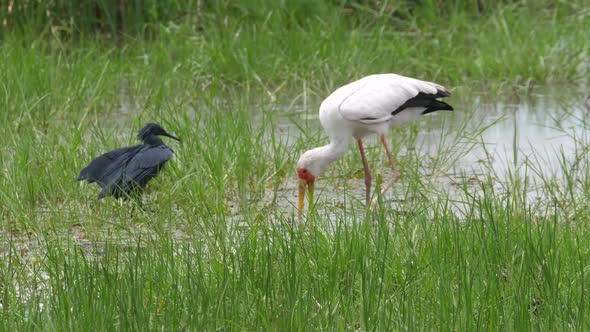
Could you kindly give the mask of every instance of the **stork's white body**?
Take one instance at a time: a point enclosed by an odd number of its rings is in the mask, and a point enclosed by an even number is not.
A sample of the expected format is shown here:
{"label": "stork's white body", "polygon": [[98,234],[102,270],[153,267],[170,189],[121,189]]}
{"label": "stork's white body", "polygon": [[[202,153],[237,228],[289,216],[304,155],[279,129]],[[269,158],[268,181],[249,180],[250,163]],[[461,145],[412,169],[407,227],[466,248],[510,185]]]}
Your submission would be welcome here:
{"label": "stork's white body", "polygon": [[365,183],[367,187],[367,202],[370,195],[371,178],[364,153],[361,139],[366,136],[372,134],[380,135],[390,161],[394,174],[395,179],[399,178],[399,174],[395,169],[392,157],[385,140],[385,135],[390,127],[405,124],[416,119],[421,115],[439,110],[452,110],[451,106],[436,99],[449,96],[449,92],[441,85],[434,83],[415,79],[395,74],[379,74],[365,77],[341,87],[328,96],[321,104],[319,115],[322,126],[329,137],[330,144],[307,151],[300,158],[298,164],[298,170],[309,172],[311,175],[300,175],[300,178],[312,183],[315,178],[330,164],[341,157],[346,151],[351,138],[357,139],[365,171]]}
{"label": "stork's white body", "polygon": [[420,92],[435,95],[439,91],[447,91],[444,87],[435,83],[415,79],[394,74],[378,74],[365,77],[337,89],[322,102],[319,115],[322,126],[331,140],[350,138],[360,139],[370,134],[385,135],[390,127],[406,124],[418,118],[426,108],[423,107],[413,107],[405,109],[395,115],[390,114]]}

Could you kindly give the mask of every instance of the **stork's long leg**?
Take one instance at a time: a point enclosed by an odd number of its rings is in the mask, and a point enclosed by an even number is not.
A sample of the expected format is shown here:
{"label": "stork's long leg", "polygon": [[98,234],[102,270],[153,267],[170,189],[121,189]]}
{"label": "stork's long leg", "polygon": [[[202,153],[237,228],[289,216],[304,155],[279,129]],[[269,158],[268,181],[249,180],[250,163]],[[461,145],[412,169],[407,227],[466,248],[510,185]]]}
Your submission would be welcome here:
{"label": "stork's long leg", "polygon": [[366,157],[364,150],[363,144],[361,139],[357,140],[359,148],[359,149],[361,156],[364,169],[364,177],[366,189],[366,205],[368,206],[370,201],[371,193],[371,187],[372,179],[371,174]]}
{"label": "stork's long leg", "polygon": [[384,147],[389,160],[389,162],[393,172],[393,179],[386,184],[383,188],[381,194],[383,195],[388,190],[392,187],[393,183],[399,180],[400,178],[400,174],[395,165],[393,157],[388,147],[387,141],[386,140],[385,135],[381,135],[381,141]]}

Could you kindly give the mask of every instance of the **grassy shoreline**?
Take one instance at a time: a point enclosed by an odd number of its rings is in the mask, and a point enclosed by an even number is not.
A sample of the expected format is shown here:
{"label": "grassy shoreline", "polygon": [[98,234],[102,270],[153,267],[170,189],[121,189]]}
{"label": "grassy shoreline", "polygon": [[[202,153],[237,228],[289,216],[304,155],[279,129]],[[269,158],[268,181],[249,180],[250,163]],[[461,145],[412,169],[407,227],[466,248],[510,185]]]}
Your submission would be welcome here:
{"label": "grassy shoreline", "polygon": [[198,19],[188,18],[160,23],[154,27],[156,35],[148,40],[130,35],[121,47],[98,34],[76,39],[68,35],[41,33],[41,40],[37,31],[18,33],[4,32],[3,51],[10,53],[20,48],[43,57],[48,56],[47,65],[54,67],[65,60],[73,65],[85,63],[86,57],[106,57],[98,62],[110,61],[117,71],[153,83],[165,77],[179,81],[214,82],[224,85],[273,90],[284,85],[289,89],[298,88],[306,81],[313,90],[320,90],[323,94],[354,78],[377,72],[395,72],[444,82],[450,86],[471,85],[486,82],[519,85],[557,81],[588,81],[588,60],[590,45],[586,38],[589,14],[581,1],[558,5],[524,5],[520,2],[502,5],[481,15],[474,15],[463,12],[428,12],[428,5],[402,20],[382,14],[373,17],[360,10],[348,16],[337,6],[324,9],[300,22],[285,14],[290,8],[270,8],[264,17],[251,7],[240,14],[204,11]]}

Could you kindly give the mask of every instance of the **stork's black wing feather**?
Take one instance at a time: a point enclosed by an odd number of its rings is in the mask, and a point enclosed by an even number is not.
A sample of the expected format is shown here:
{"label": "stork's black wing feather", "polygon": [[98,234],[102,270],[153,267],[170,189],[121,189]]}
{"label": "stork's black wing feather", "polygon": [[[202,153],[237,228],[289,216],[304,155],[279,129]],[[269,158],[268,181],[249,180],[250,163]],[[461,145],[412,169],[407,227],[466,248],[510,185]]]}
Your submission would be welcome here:
{"label": "stork's black wing feather", "polygon": [[437,94],[430,94],[422,92],[419,92],[416,96],[409,99],[390,114],[395,115],[399,113],[408,108],[419,107],[426,108],[421,114],[427,114],[435,111],[442,110],[453,110],[453,107],[446,103],[442,101],[435,99],[449,96],[451,94],[447,91],[443,90],[437,90]]}

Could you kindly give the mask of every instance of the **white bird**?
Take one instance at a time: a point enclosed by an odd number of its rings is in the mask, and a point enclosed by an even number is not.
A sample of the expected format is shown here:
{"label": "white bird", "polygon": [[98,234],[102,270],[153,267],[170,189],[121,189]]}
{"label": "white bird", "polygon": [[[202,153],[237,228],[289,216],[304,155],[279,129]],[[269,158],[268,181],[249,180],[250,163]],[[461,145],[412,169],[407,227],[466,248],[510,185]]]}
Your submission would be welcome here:
{"label": "white bird", "polygon": [[299,201],[298,208],[300,214],[304,207],[305,189],[309,192],[309,198],[313,203],[314,182],[324,169],[337,160],[346,152],[351,138],[357,139],[365,173],[366,203],[368,207],[371,196],[371,183],[372,179],[363,147],[362,138],[371,134],[379,135],[388,157],[390,165],[393,171],[393,180],[384,186],[382,193],[385,193],[400,176],[386,141],[385,135],[390,127],[404,124],[416,119],[421,115],[443,110],[452,111],[452,106],[436,98],[448,97],[450,93],[446,88],[438,84],[393,74],[378,74],[365,77],[339,88],[324,100],[320,106],[319,116],[321,124],[330,139],[330,144],[309,150],[302,154],[297,164],[299,181]]}

